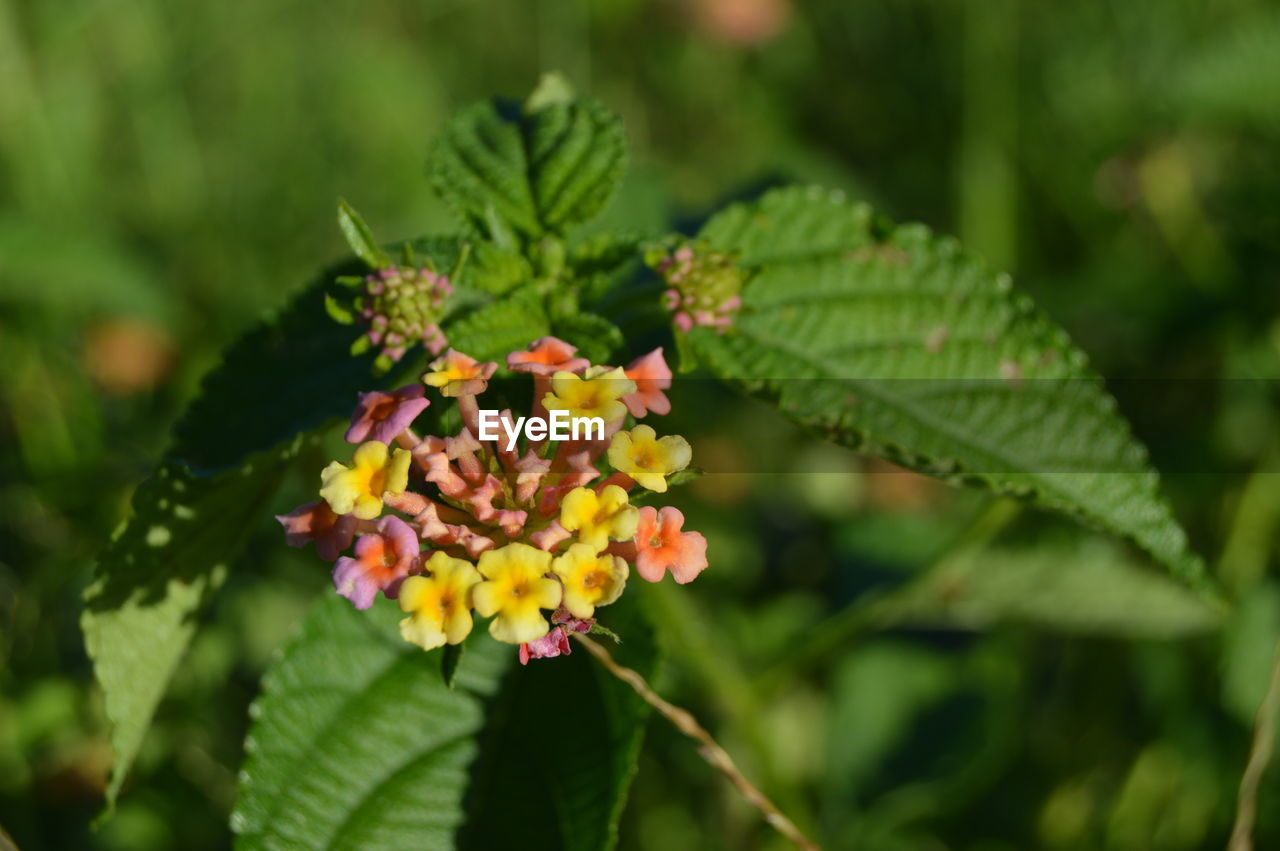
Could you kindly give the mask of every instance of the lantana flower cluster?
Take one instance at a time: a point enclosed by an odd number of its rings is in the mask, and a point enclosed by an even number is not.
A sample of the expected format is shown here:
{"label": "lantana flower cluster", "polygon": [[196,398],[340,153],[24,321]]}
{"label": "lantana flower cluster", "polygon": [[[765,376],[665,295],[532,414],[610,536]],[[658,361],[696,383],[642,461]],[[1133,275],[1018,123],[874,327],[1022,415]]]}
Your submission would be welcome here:
{"label": "lantana flower cluster", "polygon": [[[350,462],[334,461],[322,471],[319,499],[278,517],[292,546],[314,542],[318,555],[332,562],[335,590],[359,609],[369,608],[379,593],[398,602],[405,615],[399,626],[403,638],[428,650],[462,642],[473,629],[475,615],[491,619],[487,627],[493,638],[519,646],[520,661],[568,654],[570,633],[592,631],[598,609],[619,599],[632,572],[653,583],[669,571],[677,583],[691,582],[707,565],[705,537],[684,529],[684,515],[674,507],[633,506],[631,499],[637,488],[663,494],[671,476],[689,466],[692,450],[683,436],[659,434],[640,419],[670,411],[671,373],[659,348],[623,368],[591,364],[560,338],[544,337],[506,357],[506,369],[533,379],[532,420],[563,409],[572,418],[601,418],[604,436],[562,440],[523,438],[511,449],[506,432],[514,433],[516,420],[505,408],[499,415],[504,424],[497,439],[481,440],[481,399],[500,364],[483,363],[451,348],[430,364],[421,384],[361,394],[345,437],[355,448]],[[455,436],[418,435],[413,423],[432,403],[455,403],[463,426]]]}

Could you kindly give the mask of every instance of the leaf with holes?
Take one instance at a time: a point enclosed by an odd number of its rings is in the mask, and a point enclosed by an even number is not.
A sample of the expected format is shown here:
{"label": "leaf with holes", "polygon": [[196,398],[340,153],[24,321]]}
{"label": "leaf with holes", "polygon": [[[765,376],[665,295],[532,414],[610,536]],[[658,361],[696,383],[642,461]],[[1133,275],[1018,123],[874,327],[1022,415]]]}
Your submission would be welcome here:
{"label": "leaf with holes", "polygon": [[715,247],[733,252],[747,275],[733,332],[722,335],[696,327],[687,340],[712,372],[751,393],[771,399],[790,416],[833,440],[929,473],[1028,498],[1043,506],[1068,513],[1137,543],[1187,581],[1204,584],[1203,569],[1161,495],[1145,453],[1083,355],[1004,275],[994,273],[950,239],[935,237],[921,226],[879,227],[866,206],[850,204],[835,192],[789,187],[728,208],[708,222],[699,235]]}

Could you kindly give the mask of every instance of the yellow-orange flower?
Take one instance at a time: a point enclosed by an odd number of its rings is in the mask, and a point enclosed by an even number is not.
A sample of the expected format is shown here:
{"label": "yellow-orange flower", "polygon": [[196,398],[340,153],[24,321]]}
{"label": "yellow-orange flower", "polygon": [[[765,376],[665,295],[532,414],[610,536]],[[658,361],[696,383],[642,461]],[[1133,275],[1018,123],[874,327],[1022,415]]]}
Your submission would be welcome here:
{"label": "yellow-orange flower", "polygon": [[616,485],[607,485],[598,495],[594,489],[586,487],[575,488],[565,495],[561,504],[560,524],[567,530],[576,533],[580,542],[591,545],[595,553],[603,550],[611,539],[618,541],[628,540],[634,536],[638,519],[637,509],[629,505],[627,491]]}
{"label": "yellow-orange flower", "polygon": [[600,554],[588,544],[579,543],[573,545],[562,555],[554,559],[553,570],[563,583],[563,606],[573,616],[579,618],[592,618],[597,606],[607,605],[615,601],[622,593],[629,571],[626,561],[619,557],[606,554]]}
{"label": "yellow-orange flower", "polygon": [[537,640],[548,632],[549,624],[539,610],[557,608],[561,602],[562,590],[559,582],[544,575],[550,570],[551,554],[524,543],[511,543],[498,549],[485,551],[478,561],[478,570],[485,579],[472,589],[473,606],[482,616],[495,616],[489,627],[490,635],[501,641],[516,644]]}
{"label": "yellow-orange flower", "polygon": [[642,486],[652,491],[661,493],[667,490],[666,476],[684,469],[691,461],[691,447],[683,437],[676,435],[657,438],[654,429],[646,425],[639,425],[630,431],[615,433],[608,451],[608,458],[614,469],[626,474]]}
{"label": "yellow-orange flower", "polygon": [[430,371],[422,376],[423,384],[440,389],[442,396],[451,397],[479,394],[486,389],[488,381],[496,370],[497,364],[492,362],[481,363],[462,353],[449,349],[444,355],[429,364]]}
{"label": "yellow-orange flower", "polygon": [[608,425],[620,422],[627,415],[627,408],[621,398],[637,391],[635,382],[628,378],[622,368],[596,366],[588,369],[582,376],[566,371],[557,371],[551,378],[551,392],[547,393],[542,402],[548,411],[567,410],[571,418],[584,418],[599,417]]}
{"label": "yellow-orange flower", "polygon": [[436,551],[426,565],[430,576],[417,575],[409,577],[400,585],[398,600],[400,607],[409,616],[400,621],[400,632],[403,638],[428,650],[447,644],[460,644],[471,631],[473,624],[470,599],[471,589],[481,581],[481,576],[471,563]]}
{"label": "yellow-orange flower", "polygon": [[323,470],[320,495],[337,515],[351,514],[360,519],[375,519],[381,512],[383,495],[389,493],[396,495],[403,493],[408,484],[408,471],[411,461],[410,452],[399,448],[392,453],[386,444],[371,440],[358,447],[353,456],[353,465],[349,467],[338,462],[332,462]]}

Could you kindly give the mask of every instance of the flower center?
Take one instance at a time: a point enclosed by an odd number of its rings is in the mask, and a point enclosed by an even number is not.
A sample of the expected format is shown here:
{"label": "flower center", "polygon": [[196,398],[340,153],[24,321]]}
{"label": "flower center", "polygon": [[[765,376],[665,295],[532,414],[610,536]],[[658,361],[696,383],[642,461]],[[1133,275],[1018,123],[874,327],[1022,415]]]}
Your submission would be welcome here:
{"label": "flower center", "polygon": [[397,401],[393,398],[389,398],[378,402],[371,408],[368,415],[371,420],[376,421],[381,421],[390,417],[395,411],[397,407]]}

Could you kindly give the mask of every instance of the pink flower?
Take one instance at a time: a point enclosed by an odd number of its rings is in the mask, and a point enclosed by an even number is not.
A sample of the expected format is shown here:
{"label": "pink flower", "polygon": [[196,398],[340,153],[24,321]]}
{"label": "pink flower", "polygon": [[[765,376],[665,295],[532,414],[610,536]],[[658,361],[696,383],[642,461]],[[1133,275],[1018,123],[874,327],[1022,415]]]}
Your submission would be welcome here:
{"label": "pink flower", "polygon": [[410,573],[417,569],[420,550],[417,535],[409,525],[395,515],[385,515],[377,524],[375,533],[362,535],[356,543],[354,558],[344,557],[337,560],[333,572],[335,588],[339,594],[348,598],[358,610],[370,608],[378,591],[382,590],[388,598],[396,598],[399,586]]}
{"label": "pink flower", "polygon": [[632,415],[638,418],[645,416],[650,411],[659,415],[668,414],[671,408],[670,399],[662,392],[671,386],[673,374],[663,358],[663,349],[659,347],[648,354],[633,361],[625,370],[626,377],[634,381],[637,388],[636,392],[623,397],[623,401]]}
{"label": "pink flower", "polygon": [[430,403],[425,397],[425,387],[416,384],[403,387],[391,393],[376,391],[360,394],[359,401],[345,436],[347,442],[357,444],[372,440],[391,445],[396,439]]}
{"label": "pink flower", "polygon": [[322,500],[301,506],[288,514],[275,516],[284,529],[288,545],[299,548],[314,540],[317,554],[325,560],[333,561],[339,557],[340,553],[351,545],[357,522],[355,516],[335,514],[327,503]]}
{"label": "pink flower", "polygon": [[568,637],[563,627],[558,626],[553,628],[542,637],[531,642],[521,643],[519,650],[519,657],[521,665],[526,665],[530,659],[539,658],[552,658],[572,653]]}
{"label": "pink flower", "polygon": [[507,356],[507,366],[515,372],[530,373],[535,375],[548,376],[558,371],[580,372],[589,366],[589,362],[583,358],[574,357],[577,348],[553,336],[547,336],[535,340],[527,351],[513,352]]}
{"label": "pink flower", "polygon": [[531,642],[521,643],[519,650],[519,660],[522,665],[526,665],[530,659],[543,658],[553,658],[563,655],[570,655],[572,651],[568,636],[570,632],[588,633],[595,622],[595,618],[581,619],[572,616],[561,605],[552,616],[552,622],[556,625],[544,636]]}
{"label": "pink flower", "polygon": [[702,534],[695,532],[681,532],[684,516],[678,509],[668,506],[658,510],[650,506],[640,508],[635,540],[636,550],[636,570],[646,581],[659,582],[669,568],[677,583],[684,584],[693,580],[708,564],[706,553],[707,542]]}

